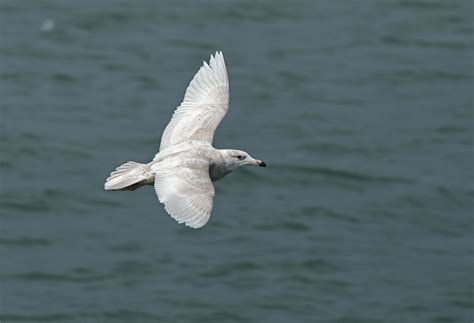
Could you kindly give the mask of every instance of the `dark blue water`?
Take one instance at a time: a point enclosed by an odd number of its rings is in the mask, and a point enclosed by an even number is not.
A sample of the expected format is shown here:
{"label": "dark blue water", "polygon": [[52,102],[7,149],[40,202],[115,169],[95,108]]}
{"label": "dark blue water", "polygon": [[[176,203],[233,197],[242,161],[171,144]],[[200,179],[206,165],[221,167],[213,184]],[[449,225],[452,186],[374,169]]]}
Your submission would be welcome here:
{"label": "dark blue water", "polygon": [[[116,1],[24,1],[0,1],[1,192],[0,205],[0,322],[459,322],[471,322],[474,316],[473,159],[473,31],[471,1]],[[244,168],[216,183],[215,207],[208,225],[199,231],[176,224],[166,213],[150,186],[133,192],[104,192],[103,181],[116,166],[128,160],[147,162],[157,153],[162,132],[196,70],[216,49],[224,52],[231,85],[231,109],[214,138],[217,148],[240,148],[267,162],[269,168]]]}

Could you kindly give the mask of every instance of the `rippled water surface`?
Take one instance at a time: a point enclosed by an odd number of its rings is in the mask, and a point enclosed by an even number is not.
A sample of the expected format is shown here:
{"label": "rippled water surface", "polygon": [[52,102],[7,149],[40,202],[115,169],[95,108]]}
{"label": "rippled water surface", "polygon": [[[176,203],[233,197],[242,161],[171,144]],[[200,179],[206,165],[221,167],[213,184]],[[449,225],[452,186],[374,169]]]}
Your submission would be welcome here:
{"label": "rippled water surface", "polygon": [[[473,318],[473,130],[472,1],[143,1],[7,1],[0,1],[1,188],[0,207],[0,322],[470,322]],[[158,150],[160,136],[198,66],[216,50],[224,50],[231,84],[231,109],[216,135],[216,147],[240,148],[267,162],[269,168],[244,168],[216,183],[215,207],[209,224],[199,231],[174,223],[158,202],[151,186],[132,192],[104,192],[103,183],[110,171],[128,159],[147,163]]]}

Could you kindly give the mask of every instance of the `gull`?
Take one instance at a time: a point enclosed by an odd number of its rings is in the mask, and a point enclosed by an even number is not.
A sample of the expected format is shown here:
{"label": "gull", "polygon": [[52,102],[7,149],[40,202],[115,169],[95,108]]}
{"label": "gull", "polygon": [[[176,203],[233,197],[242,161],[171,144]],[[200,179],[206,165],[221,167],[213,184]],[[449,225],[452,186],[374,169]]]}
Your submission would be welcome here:
{"label": "gull", "polygon": [[163,132],[159,150],[151,162],[144,164],[130,161],[116,168],[105,181],[104,188],[111,191],[122,190],[134,190],[145,185],[153,185],[159,200],[164,206],[167,213],[178,222],[193,228],[202,228],[208,221],[212,211],[215,192],[213,182],[222,178],[243,165],[251,165],[266,167],[265,162],[253,158],[245,151],[233,149],[217,149],[212,146],[213,139],[216,129],[228,111],[229,105],[229,84],[223,53],[218,51],[210,57],[209,64],[205,61],[189,84],[182,102],[176,109],[169,123]]}

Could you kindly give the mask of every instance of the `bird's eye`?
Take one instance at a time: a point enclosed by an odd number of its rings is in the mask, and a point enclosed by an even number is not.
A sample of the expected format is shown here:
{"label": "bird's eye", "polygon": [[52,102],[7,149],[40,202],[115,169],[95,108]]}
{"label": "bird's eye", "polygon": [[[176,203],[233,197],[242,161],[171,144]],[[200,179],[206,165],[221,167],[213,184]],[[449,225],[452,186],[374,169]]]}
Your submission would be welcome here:
{"label": "bird's eye", "polygon": [[236,159],[242,160],[244,157],[245,156],[239,155],[235,156],[238,158]]}

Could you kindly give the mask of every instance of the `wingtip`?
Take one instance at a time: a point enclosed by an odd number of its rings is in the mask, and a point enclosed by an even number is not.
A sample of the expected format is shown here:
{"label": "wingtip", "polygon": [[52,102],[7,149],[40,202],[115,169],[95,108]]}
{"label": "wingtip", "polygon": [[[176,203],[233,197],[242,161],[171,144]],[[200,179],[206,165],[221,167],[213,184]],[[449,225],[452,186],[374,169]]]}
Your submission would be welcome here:
{"label": "wingtip", "polygon": [[211,53],[211,59],[214,58],[215,58],[215,59],[219,57],[222,58],[223,58],[223,52],[219,50],[216,50],[216,51],[213,56]]}
{"label": "wingtip", "polygon": [[216,51],[215,54],[211,54],[210,56],[209,63],[208,65],[205,61],[203,66],[207,66],[211,68],[216,68],[214,69],[220,70],[224,69],[225,71],[225,63],[222,51]]}
{"label": "wingtip", "polygon": [[185,225],[185,226],[189,227],[193,229],[200,229],[204,227],[207,223],[208,222],[207,220],[204,222],[200,221],[196,222],[189,222],[183,221]]}

